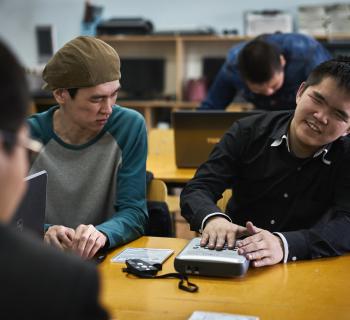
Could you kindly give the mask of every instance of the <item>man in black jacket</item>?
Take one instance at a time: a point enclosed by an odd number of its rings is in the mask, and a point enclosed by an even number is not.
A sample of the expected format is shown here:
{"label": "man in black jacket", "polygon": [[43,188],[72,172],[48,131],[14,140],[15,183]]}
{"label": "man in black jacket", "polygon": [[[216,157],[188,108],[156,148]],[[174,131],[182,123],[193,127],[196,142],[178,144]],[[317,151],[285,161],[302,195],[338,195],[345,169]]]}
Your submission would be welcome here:
{"label": "man in black jacket", "polygon": [[69,256],[45,246],[26,235],[17,233],[7,225],[11,218],[26,188],[24,177],[28,171],[27,154],[27,149],[31,147],[24,121],[29,100],[24,71],[10,51],[0,41],[0,186],[0,280],[1,286],[0,299],[1,303],[0,312],[0,319],[108,319],[107,314],[98,303],[98,291],[99,287],[97,272],[92,264],[84,262],[77,257]]}
{"label": "man in black jacket", "polygon": [[[238,244],[238,252],[246,256],[257,267],[290,261],[340,255],[350,250],[350,139],[347,135],[350,131],[350,59],[345,57],[340,59],[327,61],[315,68],[305,82],[301,84],[296,97],[296,111],[271,112],[245,118],[235,123],[214,149],[209,158],[198,170],[195,176],[187,185],[181,194],[181,208],[183,216],[189,221],[192,230],[202,231],[201,245],[208,244],[209,248],[221,249],[226,241],[232,249],[237,237],[248,236]],[[224,214],[215,204],[226,188],[230,188],[234,191]]]}

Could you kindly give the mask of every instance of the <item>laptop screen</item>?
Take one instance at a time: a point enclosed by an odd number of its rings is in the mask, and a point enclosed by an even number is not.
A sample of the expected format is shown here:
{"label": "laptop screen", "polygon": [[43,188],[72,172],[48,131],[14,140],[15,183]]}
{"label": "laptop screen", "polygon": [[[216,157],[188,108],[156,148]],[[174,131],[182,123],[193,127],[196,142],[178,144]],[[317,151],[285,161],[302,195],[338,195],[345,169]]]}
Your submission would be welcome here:
{"label": "laptop screen", "polygon": [[231,127],[233,123],[241,118],[261,113],[261,111],[229,112],[222,110],[220,111],[177,111],[172,113],[172,122],[174,130],[176,166],[180,168],[196,168],[201,164],[206,161],[215,144],[219,142],[224,133]]}
{"label": "laptop screen", "polygon": [[28,231],[35,234],[41,238],[43,238],[44,234],[44,225],[45,217],[46,201],[47,171],[41,171],[25,178],[28,183],[27,190],[12,219],[11,224],[19,231]]}

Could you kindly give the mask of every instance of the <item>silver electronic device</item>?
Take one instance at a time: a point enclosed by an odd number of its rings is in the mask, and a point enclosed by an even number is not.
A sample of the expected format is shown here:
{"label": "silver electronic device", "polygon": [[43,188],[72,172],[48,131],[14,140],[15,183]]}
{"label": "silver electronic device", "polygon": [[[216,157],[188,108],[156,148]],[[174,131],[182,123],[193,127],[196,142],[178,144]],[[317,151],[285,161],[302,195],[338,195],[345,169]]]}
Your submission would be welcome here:
{"label": "silver electronic device", "polygon": [[190,241],[180,253],[175,257],[174,264],[175,269],[180,273],[186,274],[225,277],[232,277],[243,276],[246,272],[249,266],[249,261],[243,256],[238,254],[237,249],[229,249],[225,246],[222,250],[215,250],[200,246],[200,238],[196,237]]}

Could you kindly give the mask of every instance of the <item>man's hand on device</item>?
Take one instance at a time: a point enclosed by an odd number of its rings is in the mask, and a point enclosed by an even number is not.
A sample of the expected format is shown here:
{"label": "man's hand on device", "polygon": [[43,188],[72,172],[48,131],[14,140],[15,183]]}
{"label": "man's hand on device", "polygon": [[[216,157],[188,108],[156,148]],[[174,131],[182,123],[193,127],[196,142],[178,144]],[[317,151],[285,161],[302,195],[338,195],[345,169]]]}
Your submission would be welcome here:
{"label": "man's hand on device", "polygon": [[221,216],[214,216],[208,220],[202,234],[201,242],[201,246],[205,246],[207,245],[209,249],[215,249],[219,250],[223,248],[226,242],[229,249],[233,249],[235,247],[235,243],[236,239],[248,233],[246,228],[232,223],[226,219]]}
{"label": "man's hand on device", "polygon": [[266,230],[254,226],[252,222],[247,222],[246,227],[250,235],[241,241],[237,244],[238,248],[238,253],[246,256],[248,260],[252,261],[253,266],[258,267],[269,265],[273,265],[279,263],[283,258],[284,254],[283,249],[283,245],[282,241],[279,236],[272,233]]}

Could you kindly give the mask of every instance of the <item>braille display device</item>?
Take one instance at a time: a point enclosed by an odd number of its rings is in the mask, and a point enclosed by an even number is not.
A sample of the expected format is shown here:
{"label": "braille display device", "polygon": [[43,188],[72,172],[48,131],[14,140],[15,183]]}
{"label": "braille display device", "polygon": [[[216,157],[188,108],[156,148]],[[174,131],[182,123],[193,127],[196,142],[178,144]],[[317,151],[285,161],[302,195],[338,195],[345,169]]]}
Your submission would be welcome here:
{"label": "braille display device", "polygon": [[238,255],[237,248],[233,249],[229,249],[225,246],[222,250],[215,250],[200,246],[200,238],[198,237],[191,240],[181,252],[175,257],[174,264],[175,269],[180,273],[184,274],[226,277],[230,277],[243,276],[247,270],[250,262],[242,255]]}

